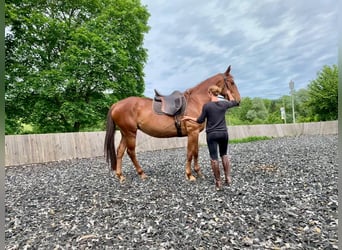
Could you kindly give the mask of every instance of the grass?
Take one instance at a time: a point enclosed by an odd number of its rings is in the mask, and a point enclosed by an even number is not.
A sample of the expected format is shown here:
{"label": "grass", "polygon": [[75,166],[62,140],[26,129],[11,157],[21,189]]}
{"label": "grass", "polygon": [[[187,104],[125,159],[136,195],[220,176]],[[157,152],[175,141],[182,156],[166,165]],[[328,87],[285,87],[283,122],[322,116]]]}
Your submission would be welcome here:
{"label": "grass", "polygon": [[33,126],[30,124],[22,124],[23,128],[23,133],[27,133],[26,134],[33,132]]}
{"label": "grass", "polygon": [[256,141],[267,140],[273,139],[272,137],[264,136],[250,136],[252,137],[248,137],[240,139],[233,139],[229,140],[230,145],[231,144],[244,143]]}

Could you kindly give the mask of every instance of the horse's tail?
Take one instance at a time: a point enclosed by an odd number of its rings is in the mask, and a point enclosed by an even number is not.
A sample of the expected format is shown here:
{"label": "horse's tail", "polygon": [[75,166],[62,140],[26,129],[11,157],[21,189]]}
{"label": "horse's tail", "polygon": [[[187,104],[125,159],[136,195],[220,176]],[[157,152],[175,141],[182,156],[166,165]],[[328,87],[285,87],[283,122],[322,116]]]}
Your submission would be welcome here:
{"label": "horse's tail", "polygon": [[110,160],[110,163],[113,171],[117,170],[116,169],[116,160],[115,141],[115,135],[116,125],[111,116],[112,108],[109,109],[107,116],[106,132],[104,146],[104,153],[108,164]]}

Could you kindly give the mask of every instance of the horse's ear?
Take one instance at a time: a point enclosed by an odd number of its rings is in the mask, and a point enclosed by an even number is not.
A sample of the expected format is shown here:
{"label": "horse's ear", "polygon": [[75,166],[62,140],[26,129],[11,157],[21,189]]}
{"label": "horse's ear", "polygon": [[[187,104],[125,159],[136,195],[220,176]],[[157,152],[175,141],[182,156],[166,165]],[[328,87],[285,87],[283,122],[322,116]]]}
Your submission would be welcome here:
{"label": "horse's ear", "polygon": [[229,65],[225,73],[227,76],[229,74],[231,69],[231,65]]}

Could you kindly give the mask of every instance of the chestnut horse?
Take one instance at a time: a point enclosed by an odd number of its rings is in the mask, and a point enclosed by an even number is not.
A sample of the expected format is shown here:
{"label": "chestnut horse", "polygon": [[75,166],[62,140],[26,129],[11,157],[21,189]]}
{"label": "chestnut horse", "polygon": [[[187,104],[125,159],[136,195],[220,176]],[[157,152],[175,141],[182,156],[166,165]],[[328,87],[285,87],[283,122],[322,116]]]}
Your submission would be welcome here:
{"label": "chestnut horse", "polygon": [[[112,105],[107,116],[107,123],[104,149],[107,162],[110,160],[112,170],[115,171],[117,176],[122,183],[125,179],[122,170],[122,162],[125,151],[126,151],[134,165],[139,176],[143,179],[147,177],[137,159],[135,150],[136,146],[136,137],[138,129],[151,136],[159,138],[167,138],[181,136],[188,136],[187,145],[187,155],[185,173],[188,180],[196,180],[191,171],[191,162],[194,161],[194,170],[199,177],[203,177],[198,162],[198,153],[199,147],[198,142],[199,134],[204,128],[204,124],[199,124],[183,120],[180,124],[181,135],[177,131],[175,124],[175,117],[154,112],[152,107],[153,101],[151,98],[139,97],[128,97]],[[194,117],[198,117],[202,110],[202,106],[211,100],[208,94],[208,87],[215,84],[221,88],[221,95],[228,100],[227,89],[229,89],[236,101],[240,102],[240,94],[232,76],[230,73],[231,67],[229,66],[225,72],[217,74],[189,89],[183,93],[186,100],[186,108],[184,114]],[[121,134],[121,141],[115,153],[115,134],[116,126],[119,127]]]}

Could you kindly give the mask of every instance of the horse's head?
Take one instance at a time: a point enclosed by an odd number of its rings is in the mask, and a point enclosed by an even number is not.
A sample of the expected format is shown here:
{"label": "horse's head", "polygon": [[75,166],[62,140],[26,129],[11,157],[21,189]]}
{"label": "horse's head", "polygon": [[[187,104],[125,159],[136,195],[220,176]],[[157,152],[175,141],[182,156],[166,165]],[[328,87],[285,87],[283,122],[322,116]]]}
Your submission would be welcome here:
{"label": "horse's head", "polygon": [[235,100],[239,103],[240,103],[241,99],[238,88],[237,87],[234,81],[234,79],[232,75],[230,73],[231,67],[230,64],[225,73],[222,74],[222,81],[220,81],[217,85],[221,87],[221,95],[224,96],[225,99],[229,100],[229,98],[227,94],[227,90],[228,88],[231,92]]}

